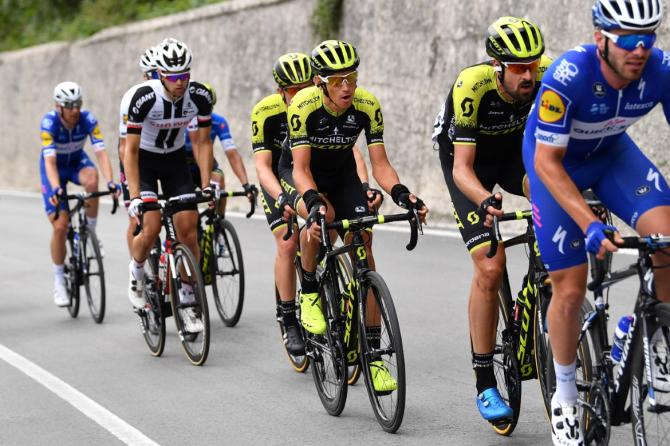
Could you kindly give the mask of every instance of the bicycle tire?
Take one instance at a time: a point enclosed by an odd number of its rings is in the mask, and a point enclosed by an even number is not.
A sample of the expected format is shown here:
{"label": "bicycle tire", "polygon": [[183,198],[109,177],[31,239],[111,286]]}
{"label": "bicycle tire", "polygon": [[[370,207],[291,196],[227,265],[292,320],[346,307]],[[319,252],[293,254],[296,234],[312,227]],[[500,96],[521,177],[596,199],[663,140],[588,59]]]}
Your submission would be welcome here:
{"label": "bicycle tire", "polygon": [[[175,268],[174,274],[170,271],[170,300],[179,338],[185,353],[191,363],[196,366],[200,366],[205,363],[208,355],[210,342],[210,325],[207,301],[201,272],[198,263],[189,248],[185,245],[178,243],[173,247],[174,264]],[[187,332],[179,311],[187,307],[192,307],[197,317],[202,321],[203,327],[202,332],[196,333]],[[179,291],[183,283],[188,283],[192,286],[194,297],[194,303],[184,304],[180,302]]]}
{"label": "bicycle tire", "polygon": [[[360,312],[359,325],[362,371],[368,394],[376,419],[385,432],[395,433],[402,423],[404,415],[406,392],[406,384],[404,354],[401,333],[396,311],[390,292],[381,275],[374,271],[366,271],[362,279],[360,296],[366,296],[366,303],[359,303]],[[382,360],[386,368],[397,383],[397,389],[390,392],[377,392],[374,388],[370,364],[374,360]],[[368,341],[366,323],[368,311],[369,290],[380,313],[381,333],[380,347],[376,350]]]}
{"label": "bicycle tire", "polygon": [[158,270],[160,247],[160,240],[158,246],[153,248],[147,260],[146,264],[149,271],[145,273],[145,287],[144,291],[147,304],[144,309],[138,310],[138,316],[140,320],[144,339],[152,355],[156,357],[161,356],[164,350],[166,338],[165,317],[162,308],[162,304],[165,298],[163,291],[163,285],[159,283],[158,276]]}
{"label": "bicycle tire", "polygon": [[346,403],[347,393],[347,367],[342,338],[342,332],[340,318],[332,316],[334,311],[339,311],[339,301],[335,284],[330,272],[326,271],[321,277],[319,285],[319,295],[326,320],[326,331],[324,335],[314,335],[307,333],[306,340],[313,377],[318,394],[323,406],[330,415],[337,416],[341,414]]}
{"label": "bicycle tire", "polygon": [[[286,345],[283,341],[282,343],[284,350],[293,369],[299,373],[305,373],[309,366],[309,358],[306,353],[301,355],[298,355],[290,352],[286,349]],[[277,313],[276,316],[280,331],[282,341],[286,340],[286,331],[279,305],[280,301],[280,297],[277,289],[275,286],[275,292]],[[300,310],[299,305],[296,304],[296,320],[299,328],[303,334],[303,340],[304,338],[304,332],[300,324]],[[296,298],[295,302],[297,303],[299,298],[298,296],[298,292],[296,292]]]}
{"label": "bicycle tire", "polygon": [[[82,236],[81,241],[82,257],[82,277],[88,305],[91,315],[94,321],[99,324],[103,321],[105,315],[106,297],[106,293],[104,269],[103,261],[99,246],[99,242],[96,233],[91,230],[87,230]],[[99,282],[97,289],[93,286],[96,277]],[[98,300],[94,299],[98,293]]]}
{"label": "bicycle tire", "polygon": [[553,361],[551,364],[551,369],[548,369],[549,365],[548,360],[550,347],[548,334],[545,329],[546,325],[546,312],[552,294],[540,290],[536,304],[536,313],[534,323],[534,329],[533,333],[535,350],[534,356],[537,375],[546,415],[550,420],[551,416],[551,399],[555,386],[555,376],[553,372]]}
{"label": "bicycle tire", "polygon": [[[212,238],[213,247],[211,264],[213,281],[212,288],[216,309],[223,323],[229,327],[235,326],[239,321],[243,309],[245,285],[244,265],[240,242],[234,226],[228,220],[219,219]],[[222,252],[219,248],[219,234],[225,244]]]}
{"label": "bicycle tire", "polygon": [[493,362],[494,373],[499,391],[501,396],[513,412],[512,419],[491,423],[493,430],[498,434],[504,436],[511,435],[517,424],[520,413],[522,390],[522,379],[517,358],[517,347],[513,325],[513,318],[512,313],[513,303],[506,269],[504,273],[503,285],[498,293],[499,318],[496,324],[496,337]]}
{"label": "bicycle tire", "polygon": [[[655,404],[651,404],[650,387],[645,364],[646,360],[643,352],[642,343],[639,338],[635,345],[630,347],[635,350],[631,366],[631,386],[630,390],[631,402],[631,423],[635,444],[643,444],[651,446],[667,445],[670,437],[670,393],[658,390],[653,390],[653,397]],[[658,315],[664,335],[661,342],[665,342],[666,352],[670,351],[670,334],[669,323],[663,315]],[[638,338],[643,336],[640,320],[638,327]],[[654,345],[649,341],[649,355],[653,354]],[[650,362],[656,359],[652,358]]]}
{"label": "bicycle tire", "polygon": [[70,304],[68,307],[68,312],[72,318],[77,318],[79,312],[80,302],[80,287],[81,281],[79,264],[80,262],[78,258],[74,255],[75,250],[74,247],[74,233],[72,232],[67,236],[64,276],[68,293],[70,300]]}

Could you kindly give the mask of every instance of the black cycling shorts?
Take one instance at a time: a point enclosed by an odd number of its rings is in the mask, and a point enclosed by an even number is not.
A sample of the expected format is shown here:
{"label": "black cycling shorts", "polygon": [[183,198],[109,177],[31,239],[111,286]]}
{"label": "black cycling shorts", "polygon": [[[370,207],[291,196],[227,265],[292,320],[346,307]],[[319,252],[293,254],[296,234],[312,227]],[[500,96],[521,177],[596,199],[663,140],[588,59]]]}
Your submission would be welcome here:
{"label": "black cycling shorts", "polygon": [[[493,234],[492,229],[484,226],[484,221],[478,213],[479,203],[473,203],[456,185],[453,178],[453,150],[451,146],[447,147],[440,146],[439,155],[446,184],[448,188],[453,206],[455,219],[467,249],[471,252],[478,248],[489,244]],[[496,184],[509,193],[523,197],[523,180],[525,176],[525,170],[522,159],[520,146],[518,147],[504,147],[512,155],[508,158],[501,160],[495,164],[477,164],[473,165],[476,176],[485,188],[491,192]]]}
{"label": "black cycling shorts", "polygon": [[[160,181],[162,192],[167,197],[176,197],[194,193],[195,190],[190,170],[186,160],[184,147],[179,150],[165,154],[159,154],[140,149],[139,154],[139,164],[140,190],[143,192],[152,192],[158,195],[158,182]],[[198,206],[194,203],[180,206],[180,210],[196,210]]]}

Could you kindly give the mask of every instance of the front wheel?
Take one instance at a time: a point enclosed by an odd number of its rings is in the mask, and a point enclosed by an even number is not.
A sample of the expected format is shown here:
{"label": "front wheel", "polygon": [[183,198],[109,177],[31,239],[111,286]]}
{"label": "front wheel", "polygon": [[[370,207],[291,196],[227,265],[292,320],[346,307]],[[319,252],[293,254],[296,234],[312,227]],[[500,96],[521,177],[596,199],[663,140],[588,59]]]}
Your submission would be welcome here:
{"label": "front wheel", "polygon": [[[395,307],[389,290],[381,275],[374,271],[366,271],[361,284],[360,298],[365,300],[360,303],[360,322],[361,366],[369,398],[378,422],[385,431],[392,433],[397,431],[402,422],[404,414],[406,391],[405,368],[403,345]],[[382,381],[379,376],[388,378]]]}
{"label": "front wheel", "polygon": [[201,271],[191,251],[184,244],[175,244],[173,251],[175,270],[167,272],[170,276],[170,294],[173,313],[179,337],[186,355],[193,365],[199,366],[204,364],[208,355],[210,340],[210,327],[207,301]]}
{"label": "front wheel", "polygon": [[83,283],[91,316],[96,323],[102,323],[105,313],[105,283],[103,261],[96,233],[89,229],[83,237],[81,245],[82,253],[82,275]]}
{"label": "front wheel", "polygon": [[213,246],[211,266],[211,270],[213,279],[212,284],[214,299],[218,314],[225,325],[231,327],[235,326],[239,321],[243,307],[245,282],[244,266],[241,248],[238,236],[234,227],[228,220],[219,219],[216,224],[212,242]]}

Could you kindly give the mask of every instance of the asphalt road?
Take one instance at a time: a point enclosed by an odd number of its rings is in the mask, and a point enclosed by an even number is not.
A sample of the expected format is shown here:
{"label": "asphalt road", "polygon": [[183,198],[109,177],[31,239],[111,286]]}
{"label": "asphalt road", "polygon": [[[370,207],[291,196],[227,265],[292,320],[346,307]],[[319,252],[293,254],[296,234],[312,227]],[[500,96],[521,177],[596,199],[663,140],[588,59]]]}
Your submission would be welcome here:
{"label": "asphalt road", "polygon": [[[466,314],[471,265],[461,239],[440,232],[423,235],[415,252],[405,251],[407,232],[377,231],[374,250],[378,269],[387,281],[397,307],[403,336],[407,374],[407,402],[404,421],[397,435],[386,434],[376,423],[362,380],[350,390],[345,410],[339,418],[329,416],[321,405],[310,374],[297,374],[287,363],[275,318],[272,269],[275,248],[265,220],[230,217],[239,232],[246,266],[246,298],[242,317],[236,328],[223,327],[211,303],[212,340],[209,358],[204,367],[194,367],[187,361],[178,342],[172,320],[168,320],[167,346],[162,357],[154,358],[149,353],[126,295],[128,257],[124,237],[127,218],[123,212],[112,216],[108,205],[102,205],[97,232],[104,244],[108,304],[104,324],[96,325],[84,306],[76,320],[52,303],[53,274],[49,253],[50,229],[39,198],[0,194],[0,273],[2,294],[0,308],[0,445],[109,445],[124,444],[196,445],[213,444],[370,444],[527,445],[552,444],[536,381],[524,381],[522,411],[518,426],[510,438],[499,437],[479,416],[475,404],[474,376],[471,368]],[[631,305],[638,285],[630,281],[618,287],[613,294],[613,321]],[[525,260],[522,252],[509,253],[509,266],[515,288],[520,283]],[[614,429],[612,444],[631,444],[630,425]],[[621,262],[630,262],[632,257],[620,256]]]}

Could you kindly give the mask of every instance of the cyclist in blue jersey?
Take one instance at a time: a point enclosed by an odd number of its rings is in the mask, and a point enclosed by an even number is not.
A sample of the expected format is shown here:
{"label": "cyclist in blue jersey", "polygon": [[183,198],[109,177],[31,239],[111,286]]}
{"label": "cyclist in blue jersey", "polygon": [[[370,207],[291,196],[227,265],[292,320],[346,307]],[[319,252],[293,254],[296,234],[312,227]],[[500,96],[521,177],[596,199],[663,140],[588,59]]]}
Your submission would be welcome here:
{"label": "cyclist in blue jersey", "polygon": [[[96,167],[83,150],[86,138],[89,137],[101,167],[109,189],[118,194],[118,186],[114,183],[111,164],[104,145],[103,136],[99,128],[97,118],[90,112],[82,109],[82,95],[80,85],[67,81],[58,84],[54,89],[53,96],[56,107],[42,118],[40,132],[42,143],[42,150],[40,158],[40,168],[42,191],[45,210],[53,228],[50,246],[55,275],[54,286],[54,303],[59,306],[66,306],[70,304],[64,278],[64,261],[66,253],[65,244],[68,224],[67,211],[67,202],[60,200],[67,194],[66,187],[68,182],[83,186],[87,192],[98,191],[98,173]],[[92,198],[86,212],[89,227],[94,231],[97,222],[98,200]]]}
{"label": "cyclist in blue jersey", "polygon": [[[211,116],[212,120],[212,125],[210,135],[210,139],[212,143],[218,138],[230,165],[245,191],[249,200],[253,201],[257,192],[255,184],[249,184],[248,177],[244,163],[238,151],[231,133],[229,125],[226,119],[221,115],[212,112]],[[192,138],[197,134],[197,120],[193,120],[187,129],[185,146],[187,159],[194,179],[194,184],[200,184],[200,172],[196,161],[198,152],[198,141],[193,142]],[[215,188],[223,190],[225,187],[225,181],[223,171],[219,165],[218,161],[214,158],[211,179],[212,184]],[[216,104],[217,100],[216,91],[210,84],[204,83],[203,85],[210,91],[212,98],[212,107]],[[220,198],[219,205],[219,212],[225,215],[226,200],[225,196]]]}
{"label": "cyclist in blue jersey", "polygon": [[[621,240],[616,228],[604,224],[594,215],[581,196],[581,191],[590,188],[608,208],[641,235],[656,233],[670,234],[670,192],[666,181],[657,168],[642,152],[626,132],[627,128],[649,112],[658,103],[663,103],[666,120],[670,119],[670,54],[653,47],[663,13],[661,0],[597,0],[592,8],[595,44],[578,46],[564,54],[553,63],[545,75],[526,128],[523,147],[523,157],[530,183],[535,229],[542,258],[549,272],[553,287],[553,296],[547,318],[556,374],[556,391],[552,399],[552,439],[555,445],[584,445],[583,429],[577,409],[578,390],[575,383],[576,351],[579,328],[578,314],[585,296],[587,275],[587,250],[602,259],[606,251],[616,251],[616,246],[606,237],[613,232],[615,241]],[[654,277],[659,299],[670,301],[670,276],[667,269],[658,269]],[[653,385],[668,379],[655,366]],[[654,264],[667,263],[667,252],[654,255]]]}

